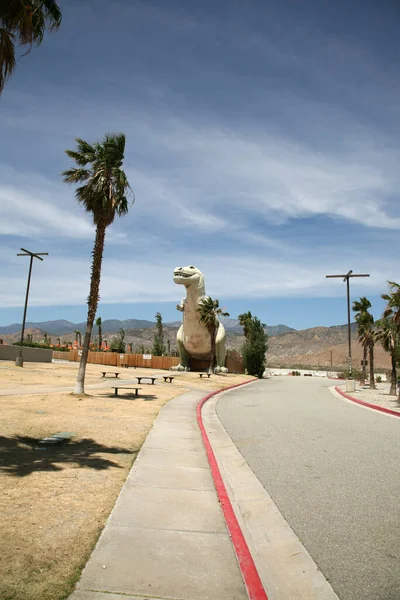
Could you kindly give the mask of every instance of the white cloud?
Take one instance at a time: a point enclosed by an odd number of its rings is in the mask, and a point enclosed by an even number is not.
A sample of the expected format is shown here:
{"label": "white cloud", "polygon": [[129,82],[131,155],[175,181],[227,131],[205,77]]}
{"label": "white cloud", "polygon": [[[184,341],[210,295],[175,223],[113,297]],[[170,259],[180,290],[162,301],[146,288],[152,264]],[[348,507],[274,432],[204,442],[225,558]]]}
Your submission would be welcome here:
{"label": "white cloud", "polygon": [[266,222],[283,223],[288,220],[321,215],[341,218],[370,227],[396,229],[400,227],[400,218],[391,212],[394,207],[386,201],[389,196],[396,195],[400,184],[400,176],[394,162],[396,152],[376,142],[372,148],[363,148],[350,136],[341,153],[321,154],[282,136],[241,132],[212,127],[196,127],[174,120],[167,134],[163,131],[158,140],[155,125],[150,129],[147,138],[153,139],[159,153],[167,146],[173,153],[179,174],[160,171],[133,170],[131,180],[137,184],[138,197],[151,198],[145,209],[150,212],[156,203],[163,217],[174,223],[179,217],[175,209],[182,211],[183,221],[190,213],[192,226],[202,229],[204,222],[202,215],[209,214],[208,227],[230,227],[230,221],[225,215],[230,210],[240,208],[244,212],[257,215]]}
{"label": "white cloud", "polygon": [[[100,291],[102,304],[164,301],[178,301],[184,294],[184,288],[173,283],[172,277],[173,269],[178,265],[193,264],[199,267],[205,275],[207,293],[220,299],[222,306],[228,298],[271,298],[305,296],[343,296],[345,290],[340,280],[325,280],[325,274],[338,272],[336,263],[346,264],[346,254],[344,249],[328,262],[316,256],[306,266],[282,257],[278,260],[260,256],[260,254],[222,253],[216,257],[196,252],[181,253],[173,250],[168,253],[160,254],[156,252],[148,255],[146,260],[134,258],[117,260],[110,258],[104,258]],[[35,262],[29,304],[33,306],[85,305],[89,287],[90,256],[87,260],[66,258],[52,255],[42,263]],[[0,293],[0,304],[5,307],[23,305],[25,290],[27,265],[13,255],[10,260],[11,268],[3,278]],[[352,281],[352,294],[378,294],[386,288],[386,279],[397,278],[397,261],[386,261],[384,274],[378,259],[370,265],[370,279]],[[1,256],[9,254],[2,249]]]}

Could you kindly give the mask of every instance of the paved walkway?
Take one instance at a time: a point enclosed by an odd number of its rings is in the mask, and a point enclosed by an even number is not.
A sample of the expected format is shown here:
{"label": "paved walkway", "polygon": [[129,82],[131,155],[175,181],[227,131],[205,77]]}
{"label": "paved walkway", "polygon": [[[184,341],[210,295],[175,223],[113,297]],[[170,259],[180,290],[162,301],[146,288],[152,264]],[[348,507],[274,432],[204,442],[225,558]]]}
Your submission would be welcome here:
{"label": "paved walkway", "polygon": [[217,498],[196,418],[196,405],[205,392],[200,390],[190,392],[171,401],[162,409],[136,460],[94,551],[70,600],[222,600],[247,600],[247,595],[230,539]]}
{"label": "paved walkway", "polygon": [[287,521],[330,582],[341,600],[400,600],[400,573],[398,566],[400,559],[400,482],[399,475],[400,437],[399,418],[367,409],[332,395],[328,388],[334,382],[313,378],[274,377],[269,380],[261,381],[223,396],[217,404],[217,413],[228,433]]}

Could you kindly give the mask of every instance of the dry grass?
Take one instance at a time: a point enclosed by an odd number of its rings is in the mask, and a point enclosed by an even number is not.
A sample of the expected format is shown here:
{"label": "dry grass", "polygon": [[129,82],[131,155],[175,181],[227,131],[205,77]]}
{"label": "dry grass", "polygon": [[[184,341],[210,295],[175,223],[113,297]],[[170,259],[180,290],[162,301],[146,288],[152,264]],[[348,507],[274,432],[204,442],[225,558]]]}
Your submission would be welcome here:
{"label": "dry grass", "polygon": [[[209,380],[201,380],[196,373],[179,374],[172,385],[141,386],[148,397],[139,399],[112,398],[111,389],[91,390],[87,396],[79,398],[66,393],[3,396],[1,413],[0,506],[2,517],[0,524],[0,600],[59,600],[67,595],[85,563],[112,508],[135,457],[160,409],[167,401],[191,388],[210,389],[224,387],[250,379],[245,376],[214,376]],[[0,363],[0,389],[27,389],[53,386],[74,385],[78,364],[28,364],[21,370],[8,363]],[[35,450],[40,439],[60,431],[72,432],[74,436],[69,443],[44,450]],[[87,383],[101,383],[99,373],[104,367],[97,365],[88,365]],[[145,374],[146,370],[121,369],[123,379],[132,378],[137,374]]]}

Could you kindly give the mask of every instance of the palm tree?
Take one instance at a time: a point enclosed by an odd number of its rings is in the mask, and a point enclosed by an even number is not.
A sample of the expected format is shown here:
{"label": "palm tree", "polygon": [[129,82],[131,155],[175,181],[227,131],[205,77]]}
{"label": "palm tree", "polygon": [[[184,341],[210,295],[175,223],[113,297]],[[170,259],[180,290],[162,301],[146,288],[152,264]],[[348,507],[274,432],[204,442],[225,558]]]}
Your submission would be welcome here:
{"label": "palm tree", "polygon": [[378,328],[376,332],[376,338],[382,345],[385,350],[391,354],[391,383],[389,395],[396,396],[397,376],[397,364],[399,357],[399,353],[400,349],[399,344],[399,327],[394,322],[392,318],[384,317],[376,323]]}
{"label": "palm tree", "polygon": [[210,363],[209,371],[212,372],[215,364],[216,350],[216,338],[219,322],[218,317],[229,317],[229,313],[223,311],[219,306],[219,301],[206,296],[200,303],[197,309],[200,321],[207,329],[210,335],[211,344]]}
{"label": "palm tree", "polygon": [[99,338],[98,342],[99,350],[101,350],[102,346],[102,321],[101,317],[98,317],[95,323],[98,328],[98,338]]}
{"label": "palm tree", "polygon": [[[387,302],[387,306],[383,313],[383,318],[391,318],[395,326],[400,329],[400,285],[395,282],[388,281],[389,289],[389,293],[381,295],[381,298]],[[398,401],[400,404],[400,393],[399,391]]]}
{"label": "palm tree", "polygon": [[398,326],[400,326],[400,285],[394,282],[388,281],[389,288],[390,292],[389,294],[382,294],[381,298],[387,302],[387,306],[383,314],[383,318],[389,317],[393,318],[394,323]]}
{"label": "palm tree", "polygon": [[1,0],[0,5],[0,95],[3,90],[6,82],[12,74],[16,66],[15,45],[28,47],[24,55],[29,53],[33,45],[39,46],[43,40],[46,29],[51,32],[57,30],[61,23],[62,16],[58,4],[53,0]]}
{"label": "palm tree", "polygon": [[106,231],[107,227],[112,224],[116,215],[120,217],[127,214],[129,208],[127,195],[131,190],[127,177],[122,168],[125,148],[125,134],[106,134],[101,142],[97,142],[92,145],[80,138],[76,138],[77,150],[66,150],[66,154],[75,161],[78,167],[66,170],[62,173],[65,183],[83,183],[76,191],[76,200],[85,207],[86,212],[91,213],[96,230],[94,246],[92,253],[91,278],[88,302],[88,312],[85,336],[75,391],[76,394],[83,394],[86,367],[92,328],[98,305],[102,262]]}
{"label": "palm tree", "polygon": [[248,311],[248,312],[240,314],[238,317],[239,323],[243,328],[244,334],[247,339],[249,332],[249,328],[252,322],[252,315],[250,311]]}
{"label": "palm tree", "polygon": [[367,353],[369,353],[370,373],[370,380],[369,385],[371,389],[375,389],[374,366],[374,345],[375,341],[374,330],[374,320],[373,316],[368,309],[372,306],[369,300],[365,297],[361,297],[359,301],[354,301],[353,304],[352,309],[355,313],[355,319],[357,324],[358,336],[359,341],[363,347],[364,352],[363,369],[363,378],[365,384],[366,372],[366,367]]}
{"label": "palm tree", "polygon": [[[354,301],[352,307],[353,312],[355,312],[355,319],[357,326],[357,330],[359,342],[362,343],[361,339],[363,335],[363,321],[366,312],[371,305],[366,297],[362,297],[359,301]],[[365,386],[366,376],[366,369],[368,353],[368,347],[366,344],[362,344],[363,346],[363,356],[362,377],[360,383]]]}

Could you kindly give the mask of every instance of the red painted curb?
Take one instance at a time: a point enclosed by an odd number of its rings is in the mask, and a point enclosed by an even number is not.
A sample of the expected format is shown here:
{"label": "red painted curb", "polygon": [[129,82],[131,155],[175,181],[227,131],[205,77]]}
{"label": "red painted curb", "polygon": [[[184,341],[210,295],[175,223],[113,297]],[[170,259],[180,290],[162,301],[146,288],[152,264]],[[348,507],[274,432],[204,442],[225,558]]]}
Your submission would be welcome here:
{"label": "red painted curb", "polygon": [[247,591],[250,600],[268,600],[267,596],[241,529],[236,517],[226,489],[218,466],[217,461],[204,426],[201,411],[204,404],[212,397],[224,391],[238,387],[249,383],[255,380],[252,380],[213,392],[201,399],[196,408],[197,420],[202,436],[214,483],[224,516],[235,550],[238,562]]}
{"label": "red painted curb", "polygon": [[381,412],[395,416],[400,418],[400,413],[374,404],[368,403],[359,399],[353,397],[349,395],[343,391],[339,389],[339,385],[334,388],[337,392],[347,399],[355,403],[375,410]]}

